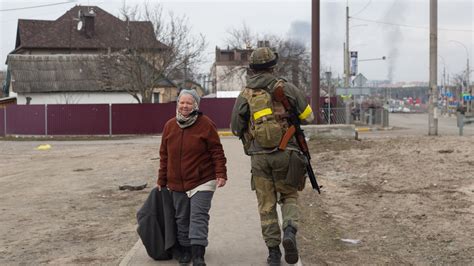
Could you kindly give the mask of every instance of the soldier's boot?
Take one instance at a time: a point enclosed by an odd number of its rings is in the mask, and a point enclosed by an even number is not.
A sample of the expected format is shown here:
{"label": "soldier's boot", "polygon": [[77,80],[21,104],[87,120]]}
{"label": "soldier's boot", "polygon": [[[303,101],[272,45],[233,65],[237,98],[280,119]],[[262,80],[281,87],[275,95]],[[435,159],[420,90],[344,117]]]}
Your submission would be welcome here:
{"label": "soldier's boot", "polygon": [[181,254],[179,260],[179,264],[182,265],[186,265],[191,262],[192,257],[191,250],[191,246],[182,246],[181,249]]}
{"label": "soldier's boot", "polygon": [[268,247],[269,253],[269,255],[267,259],[267,263],[271,266],[280,266],[281,264],[281,258],[282,254],[280,250],[279,246],[275,246],[277,247]]}
{"label": "soldier's boot", "polygon": [[204,258],[205,250],[205,246],[199,245],[192,245],[192,254],[193,266],[206,266],[206,264]]}
{"label": "soldier's boot", "polygon": [[297,246],[296,241],[296,234],[297,230],[289,224],[284,230],[283,245],[285,253],[285,261],[289,264],[293,264],[297,263],[299,258]]}

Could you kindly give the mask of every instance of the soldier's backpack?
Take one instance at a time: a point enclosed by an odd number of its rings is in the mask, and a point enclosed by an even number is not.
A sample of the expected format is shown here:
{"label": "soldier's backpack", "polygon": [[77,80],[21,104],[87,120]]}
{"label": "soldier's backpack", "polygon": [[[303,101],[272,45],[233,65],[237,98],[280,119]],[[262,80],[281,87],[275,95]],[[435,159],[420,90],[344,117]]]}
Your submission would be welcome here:
{"label": "soldier's backpack", "polygon": [[274,103],[270,94],[265,89],[253,89],[245,88],[242,94],[247,100],[249,105],[250,111],[249,132],[252,138],[263,148],[273,148],[278,147],[285,130],[277,119],[278,114],[275,114]]}

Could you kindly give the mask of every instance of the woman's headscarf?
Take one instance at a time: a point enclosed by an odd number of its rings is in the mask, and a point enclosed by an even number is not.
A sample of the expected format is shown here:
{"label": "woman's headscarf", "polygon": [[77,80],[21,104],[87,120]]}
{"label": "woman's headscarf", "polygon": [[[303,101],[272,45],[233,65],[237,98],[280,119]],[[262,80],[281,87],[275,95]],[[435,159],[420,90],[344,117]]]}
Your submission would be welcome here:
{"label": "woman's headscarf", "polygon": [[[196,91],[193,89],[182,89],[178,96],[177,100],[176,117],[177,123],[181,128],[185,128],[190,126],[195,123],[197,119],[200,112],[199,113],[199,108],[200,98]],[[180,99],[184,94],[188,94],[192,96],[194,100],[193,109],[193,110],[189,115],[188,117],[183,116],[178,110],[178,107]]]}

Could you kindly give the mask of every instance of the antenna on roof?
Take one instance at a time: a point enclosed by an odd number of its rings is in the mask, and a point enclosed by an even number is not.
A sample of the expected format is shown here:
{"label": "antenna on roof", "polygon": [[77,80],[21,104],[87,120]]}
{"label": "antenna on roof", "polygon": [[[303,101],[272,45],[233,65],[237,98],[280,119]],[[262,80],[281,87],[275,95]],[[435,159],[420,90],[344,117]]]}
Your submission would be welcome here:
{"label": "antenna on roof", "polygon": [[83,26],[82,16],[83,16],[81,9],[80,8],[78,12],[78,16],[77,18],[73,18],[73,20],[77,20],[78,21],[77,24],[77,30],[80,31],[82,30]]}
{"label": "antenna on roof", "polygon": [[83,27],[83,23],[82,20],[79,20],[77,24],[77,30],[80,31],[81,31]]}

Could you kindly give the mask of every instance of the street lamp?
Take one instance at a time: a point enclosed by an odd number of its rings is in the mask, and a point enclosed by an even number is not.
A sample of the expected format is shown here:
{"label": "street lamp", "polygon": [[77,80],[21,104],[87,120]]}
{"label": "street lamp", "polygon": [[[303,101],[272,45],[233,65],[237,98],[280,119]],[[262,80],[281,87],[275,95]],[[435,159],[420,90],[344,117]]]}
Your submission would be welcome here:
{"label": "street lamp", "polygon": [[[344,72],[345,74],[344,85],[347,89],[350,85],[350,57],[349,32],[350,28],[352,28],[362,26],[367,26],[367,24],[354,25],[351,27],[349,27],[349,18],[350,20],[349,12],[349,6],[347,1],[346,8],[346,41],[344,45]],[[370,0],[369,3],[356,13],[357,14],[361,13],[371,2]]]}
{"label": "street lamp", "polygon": [[[447,69],[445,60],[443,56],[439,55],[438,56],[441,60],[443,64],[443,68],[442,79],[441,81],[442,85],[441,95],[442,95],[441,100],[442,114],[444,111],[445,115],[448,111],[448,102],[449,104],[447,93],[448,91],[446,87],[446,69]],[[440,98],[438,94],[438,99]],[[438,104],[439,106],[439,101]]]}
{"label": "street lamp", "polygon": [[[462,43],[458,41],[454,40],[450,40],[449,42],[451,42],[459,44],[459,45],[463,46],[466,52],[467,59],[466,64],[466,81],[467,85],[466,92],[469,92],[470,96],[473,96],[473,93],[471,89],[470,82],[470,78],[469,59],[469,53],[467,47]],[[467,112],[470,112],[473,108],[473,102],[471,99],[471,104],[467,104]]]}

